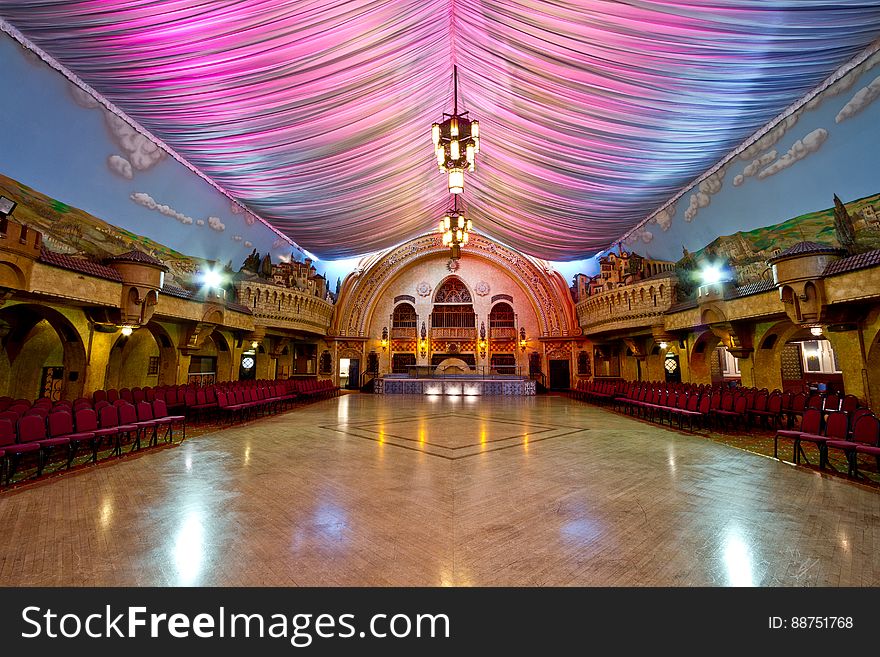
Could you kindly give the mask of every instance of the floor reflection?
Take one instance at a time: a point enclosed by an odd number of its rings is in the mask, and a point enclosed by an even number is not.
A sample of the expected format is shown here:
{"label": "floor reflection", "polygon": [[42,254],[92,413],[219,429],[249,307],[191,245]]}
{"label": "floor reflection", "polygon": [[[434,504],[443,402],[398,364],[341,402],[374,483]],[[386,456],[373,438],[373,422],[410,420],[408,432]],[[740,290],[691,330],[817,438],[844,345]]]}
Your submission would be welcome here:
{"label": "floor reflection", "polygon": [[177,573],[177,585],[184,586],[191,586],[197,584],[205,557],[204,530],[201,512],[193,510],[186,513],[176,534],[173,549],[173,555]]}

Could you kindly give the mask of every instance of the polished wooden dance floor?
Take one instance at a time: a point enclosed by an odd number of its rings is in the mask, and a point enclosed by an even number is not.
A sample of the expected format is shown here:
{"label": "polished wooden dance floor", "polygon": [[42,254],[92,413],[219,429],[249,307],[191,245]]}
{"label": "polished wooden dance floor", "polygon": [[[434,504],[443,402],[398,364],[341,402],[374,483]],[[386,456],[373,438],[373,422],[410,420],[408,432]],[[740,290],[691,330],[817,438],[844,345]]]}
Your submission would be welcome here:
{"label": "polished wooden dance floor", "polygon": [[378,585],[538,585],[659,586],[721,585],[874,586],[880,584],[880,492],[556,396],[464,399],[351,394],[278,416],[185,441],[182,445],[0,494],[0,585]]}

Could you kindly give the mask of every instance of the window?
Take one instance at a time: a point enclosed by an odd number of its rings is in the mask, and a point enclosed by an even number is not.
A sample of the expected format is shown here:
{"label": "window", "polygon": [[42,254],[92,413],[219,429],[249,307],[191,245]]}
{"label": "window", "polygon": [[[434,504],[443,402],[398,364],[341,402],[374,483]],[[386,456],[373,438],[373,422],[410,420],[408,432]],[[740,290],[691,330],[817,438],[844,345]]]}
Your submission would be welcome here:
{"label": "window", "polygon": [[417,317],[415,309],[410,303],[401,303],[395,307],[392,316],[392,328],[416,328],[417,324]]}
{"label": "window", "polygon": [[839,373],[840,371],[837,356],[828,340],[813,340],[801,342],[801,349],[803,361],[803,371],[813,373]]}
{"label": "window", "polygon": [[512,307],[507,303],[497,303],[492,309],[489,316],[489,322],[490,328],[511,328],[515,327],[515,316]]}
{"label": "window", "polygon": [[718,358],[721,372],[724,377],[740,377],[741,375],[738,359],[737,359],[729,353],[725,347],[721,346],[716,349],[716,354]]}
{"label": "window", "polygon": [[459,304],[457,305],[435,305],[431,317],[431,326],[438,328],[475,328],[476,322],[476,317],[471,304]]}
{"label": "window", "polygon": [[434,303],[471,303],[472,299],[469,292],[463,282],[456,278],[450,278],[436,291]]}
{"label": "window", "polygon": [[148,363],[147,375],[151,376],[154,375],[158,375],[159,369],[159,356],[150,356]]}

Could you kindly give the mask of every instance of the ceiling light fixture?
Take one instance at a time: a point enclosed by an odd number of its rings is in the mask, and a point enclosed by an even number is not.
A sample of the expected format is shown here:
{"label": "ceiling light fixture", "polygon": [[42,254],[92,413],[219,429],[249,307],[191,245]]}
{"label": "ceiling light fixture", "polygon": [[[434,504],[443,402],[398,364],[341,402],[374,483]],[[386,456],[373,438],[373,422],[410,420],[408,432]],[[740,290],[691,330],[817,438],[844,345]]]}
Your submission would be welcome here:
{"label": "ceiling light fixture", "polygon": [[454,66],[454,106],[452,114],[443,113],[444,121],[432,124],[432,139],[439,169],[448,174],[448,191],[453,194],[462,194],[464,186],[464,170],[473,171],[475,166],[475,158],[480,149],[479,122],[467,118],[468,112],[458,113],[457,90],[457,66]]}
{"label": "ceiling light fixture", "polygon": [[464,211],[458,208],[458,196],[455,194],[453,207],[447,210],[444,218],[440,221],[439,226],[442,237],[442,242],[444,246],[449,246],[451,250],[450,254],[451,260],[458,260],[461,256],[461,246],[467,244],[469,240],[469,234],[472,228],[472,221],[465,218]]}

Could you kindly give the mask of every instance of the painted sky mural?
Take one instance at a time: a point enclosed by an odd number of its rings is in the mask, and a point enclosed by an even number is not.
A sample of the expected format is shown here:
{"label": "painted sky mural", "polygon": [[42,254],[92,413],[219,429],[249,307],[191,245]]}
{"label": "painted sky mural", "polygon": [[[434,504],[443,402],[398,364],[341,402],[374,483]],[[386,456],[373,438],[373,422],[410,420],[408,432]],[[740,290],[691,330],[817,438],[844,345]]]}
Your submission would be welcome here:
{"label": "painted sky mural", "polygon": [[[775,226],[802,216],[826,216],[836,194],[848,204],[880,192],[880,102],[875,102],[880,96],[880,52],[875,52],[824,91],[784,118],[713,173],[687,189],[674,201],[623,240],[626,247],[654,258],[678,260],[684,247],[693,252],[698,251],[720,236]],[[775,235],[783,249],[796,239],[820,239],[818,223],[805,222],[800,231]]]}
{"label": "painted sky mural", "polygon": [[237,269],[254,247],[262,253],[269,251],[275,261],[292,256],[302,260],[304,254],[288,240],[280,236],[185,167],[119,117],[107,109],[8,36],[0,32],[0,78],[3,88],[16,90],[9,102],[0,103],[0,124],[3,135],[0,151],[0,173],[61,203],[77,208],[134,235],[143,235],[174,252],[224,263],[231,261]]}

